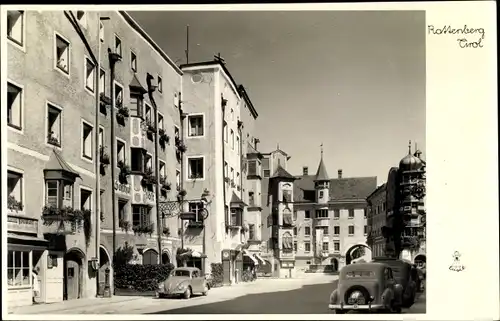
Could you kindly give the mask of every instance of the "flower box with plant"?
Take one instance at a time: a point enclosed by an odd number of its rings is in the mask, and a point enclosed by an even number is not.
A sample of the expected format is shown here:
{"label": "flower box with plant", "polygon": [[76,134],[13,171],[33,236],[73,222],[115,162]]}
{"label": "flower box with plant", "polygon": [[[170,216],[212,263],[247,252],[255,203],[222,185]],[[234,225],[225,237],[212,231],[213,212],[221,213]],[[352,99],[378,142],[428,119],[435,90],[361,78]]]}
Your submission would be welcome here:
{"label": "flower box with plant", "polygon": [[105,108],[106,107],[111,105],[111,100],[108,96],[107,97],[103,91],[101,94],[100,92],[100,98],[101,106],[102,104]]}
{"label": "flower box with plant", "polygon": [[187,147],[183,141],[180,141],[179,144],[176,145],[177,149],[180,153],[183,153],[187,151]]}
{"label": "flower box with plant", "polygon": [[228,183],[231,181],[229,177],[225,177],[224,180],[227,184]]}
{"label": "flower box with plant", "polygon": [[103,222],[104,222],[105,216],[104,218],[104,213],[102,210],[100,213],[100,221]]}
{"label": "flower box with plant", "polygon": [[99,147],[100,153],[100,163],[106,166],[110,164],[110,157],[108,153],[106,151],[106,146],[101,146]]}
{"label": "flower box with plant", "polygon": [[54,136],[54,132],[52,131],[48,134],[47,139],[48,143],[56,146],[60,147],[60,143],[57,137]]}
{"label": "flower box with plant", "polygon": [[122,123],[126,120],[124,119],[129,117],[129,110],[127,107],[123,106],[123,104],[121,100],[117,100],[116,102],[117,112],[116,116],[118,121],[119,121]]}
{"label": "flower box with plant", "polygon": [[166,180],[166,177],[162,177],[164,176],[160,177],[160,179],[161,189],[166,191],[170,191],[171,189],[171,183]]}
{"label": "flower box with plant", "polygon": [[67,72],[67,65],[64,59],[59,59],[56,64],[58,68],[66,72]]}
{"label": "flower box with plant", "polygon": [[53,206],[44,206],[42,210],[42,220],[44,221],[44,225],[51,225],[56,222],[75,222],[75,210],[71,207],[67,206],[60,208]]}
{"label": "flower box with plant", "polygon": [[166,131],[162,128],[160,128],[159,131],[159,142],[162,147],[165,147],[168,143],[169,145],[170,138],[166,133]]}
{"label": "flower box with plant", "polygon": [[236,187],[235,181],[233,180],[231,180],[231,187],[234,187],[232,188]]}
{"label": "flower box with plant", "polygon": [[145,185],[154,185],[158,183],[157,179],[154,175],[152,169],[148,167],[143,174],[143,178],[141,182]]}
{"label": "flower box with plant", "polygon": [[24,207],[23,204],[19,201],[17,201],[15,197],[11,195],[9,195],[8,198],[8,208],[9,210],[19,212],[17,211],[22,211]]}
{"label": "flower box with plant", "polygon": [[136,225],[132,228],[135,234],[141,235],[142,234],[152,234],[154,229],[152,224],[150,225]]}
{"label": "flower box with plant", "polygon": [[118,177],[120,183],[123,184],[128,184],[128,177],[131,173],[130,168],[122,161],[118,161],[118,167],[120,170]]}
{"label": "flower box with plant", "polygon": [[120,219],[119,222],[119,227],[124,231],[129,231],[130,229],[130,222],[122,219]]}
{"label": "flower box with plant", "polygon": [[144,126],[145,124],[146,131],[148,136],[151,137],[155,134],[156,134],[156,127],[152,121],[148,118],[146,118]]}
{"label": "flower box with plant", "polygon": [[237,189],[237,191],[241,191],[241,188],[238,184]]}
{"label": "flower box with plant", "polygon": [[164,235],[169,236],[170,236],[170,231],[169,227],[163,227],[162,232]]}
{"label": "flower box with plant", "polygon": [[210,193],[208,189],[206,188],[205,188],[201,196],[202,198],[206,198],[206,197],[210,196]]}

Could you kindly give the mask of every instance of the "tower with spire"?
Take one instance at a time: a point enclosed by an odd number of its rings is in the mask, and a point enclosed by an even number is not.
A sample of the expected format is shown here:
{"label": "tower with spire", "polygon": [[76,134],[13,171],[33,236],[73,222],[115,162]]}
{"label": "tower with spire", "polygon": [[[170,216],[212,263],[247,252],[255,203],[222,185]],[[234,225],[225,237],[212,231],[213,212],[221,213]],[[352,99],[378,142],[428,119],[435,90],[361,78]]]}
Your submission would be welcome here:
{"label": "tower with spire", "polygon": [[329,200],[330,179],[327,173],[325,165],[323,159],[323,144],[321,144],[321,156],[320,161],[317,172],[314,180],[316,193],[316,202],[319,204],[327,204]]}

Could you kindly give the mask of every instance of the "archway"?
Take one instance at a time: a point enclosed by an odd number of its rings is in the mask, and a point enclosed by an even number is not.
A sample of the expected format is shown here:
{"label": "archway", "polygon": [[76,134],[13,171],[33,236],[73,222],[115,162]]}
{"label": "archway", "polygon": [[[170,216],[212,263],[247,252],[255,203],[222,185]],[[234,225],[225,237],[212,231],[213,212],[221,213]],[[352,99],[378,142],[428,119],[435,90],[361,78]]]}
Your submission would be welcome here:
{"label": "archway", "polygon": [[[98,275],[99,281],[99,288],[98,290],[100,295],[104,294],[105,283],[106,279],[106,269],[111,269],[111,262],[109,254],[105,247],[101,244],[99,251],[99,272],[98,270],[99,276]],[[111,277],[111,272],[110,275]],[[109,282],[111,281],[110,279]]]}
{"label": "archway", "polygon": [[417,254],[419,255],[415,256],[414,261],[415,264],[420,267],[425,266],[426,262],[426,255],[422,254]]}
{"label": "archway", "polygon": [[152,249],[147,249],[143,254],[143,265],[154,265],[158,264],[158,253],[156,250]]}
{"label": "archway", "polygon": [[69,300],[78,299],[82,297],[83,279],[83,264],[85,259],[85,255],[80,249],[75,248],[71,249],[65,254],[63,262],[63,300]]}
{"label": "archway", "polygon": [[331,258],[330,261],[331,266],[332,265],[334,273],[335,272],[337,272],[339,267],[339,263],[338,259],[334,258]]}
{"label": "archway", "polygon": [[357,259],[366,255],[366,251],[367,249],[371,251],[371,249],[368,245],[361,243],[352,246],[346,251],[345,256],[346,265],[347,265],[351,264],[354,259]]}
{"label": "archway", "polygon": [[170,254],[169,256],[168,252],[164,251],[162,254],[161,259],[161,263],[163,264],[167,264],[171,263]]}

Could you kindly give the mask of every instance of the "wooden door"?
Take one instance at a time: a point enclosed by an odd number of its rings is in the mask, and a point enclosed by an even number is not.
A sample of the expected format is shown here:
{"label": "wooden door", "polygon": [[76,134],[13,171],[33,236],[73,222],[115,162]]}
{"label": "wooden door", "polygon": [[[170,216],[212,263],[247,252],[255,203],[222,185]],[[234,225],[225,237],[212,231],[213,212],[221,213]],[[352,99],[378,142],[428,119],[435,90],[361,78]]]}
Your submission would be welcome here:
{"label": "wooden door", "polygon": [[67,300],[78,299],[79,297],[80,277],[80,267],[77,261],[71,260],[67,260],[66,265],[66,270],[65,272],[66,280]]}

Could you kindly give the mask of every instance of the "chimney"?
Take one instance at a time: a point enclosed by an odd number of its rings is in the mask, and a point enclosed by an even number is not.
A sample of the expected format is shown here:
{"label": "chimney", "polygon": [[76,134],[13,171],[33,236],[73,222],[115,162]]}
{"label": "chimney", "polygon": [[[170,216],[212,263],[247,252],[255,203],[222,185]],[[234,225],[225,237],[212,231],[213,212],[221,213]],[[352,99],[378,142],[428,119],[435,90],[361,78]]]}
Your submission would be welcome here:
{"label": "chimney", "polygon": [[338,172],[338,178],[341,179],[342,177],[342,169],[339,169]]}
{"label": "chimney", "polygon": [[257,150],[258,150],[257,145],[258,147],[258,143],[260,143],[260,140],[258,138],[254,138],[254,149]]}
{"label": "chimney", "polygon": [[308,167],[307,166],[303,166],[303,175],[306,176],[308,175]]}

